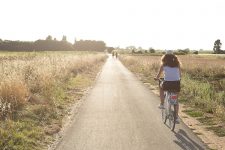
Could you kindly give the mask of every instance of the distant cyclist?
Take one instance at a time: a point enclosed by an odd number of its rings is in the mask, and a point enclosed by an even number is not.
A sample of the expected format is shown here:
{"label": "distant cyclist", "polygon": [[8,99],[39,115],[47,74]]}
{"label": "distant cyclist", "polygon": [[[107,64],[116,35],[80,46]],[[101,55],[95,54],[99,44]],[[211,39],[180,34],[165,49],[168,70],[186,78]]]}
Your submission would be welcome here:
{"label": "distant cyclist", "polygon": [[[167,50],[165,55],[162,56],[161,61],[161,65],[157,75],[156,75],[155,79],[159,79],[162,73],[164,73],[164,81],[163,83],[159,85],[160,93],[160,98],[161,102],[159,106],[160,109],[164,109],[164,91],[170,91],[178,93],[180,92],[180,84],[181,74],[180,63],[177,57],[174,55],[172,50]],[[179,121],[178,115],[179,105],[176,105],[177,113],[177,117],[176,122],[180,122]]]}
{"label": "distant cyclist", "polygon": [[114,57],[115,53],[113,49],[112,53],[112,57]]}
{"label": "distant cyclist", "polygon": [[118,57],[118,52],[116,50],[115,55],[117,59]]}
{"label": "distant cyclist", "polygon": [[117,59],[118,55],[118,51],[117,50],[113,50],[112,53],[113,58],[115,56]]}

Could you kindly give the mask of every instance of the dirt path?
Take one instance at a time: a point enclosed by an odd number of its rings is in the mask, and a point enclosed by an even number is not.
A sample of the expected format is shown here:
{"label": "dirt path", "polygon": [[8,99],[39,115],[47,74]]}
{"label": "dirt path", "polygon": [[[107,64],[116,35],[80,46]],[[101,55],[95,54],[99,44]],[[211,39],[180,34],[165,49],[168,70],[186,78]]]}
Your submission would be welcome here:
{"label": "dirt path", "polygon": [[110,57],[104,66],[94,88],[92,89],[73,120],[71,127],[66,130],[62,139],[58,144],[56,148],[58,150],[165,150],[178,150],[182,149],[187,150],[200,150],[207,149],[203,143],[193,133],[187,126],[182,123],[175,128],[175,133],[171,132],[166,125],[162,124],[160,111],[157,107],[159,102],[159,98],[145,86],[129,71],[117,60]]}

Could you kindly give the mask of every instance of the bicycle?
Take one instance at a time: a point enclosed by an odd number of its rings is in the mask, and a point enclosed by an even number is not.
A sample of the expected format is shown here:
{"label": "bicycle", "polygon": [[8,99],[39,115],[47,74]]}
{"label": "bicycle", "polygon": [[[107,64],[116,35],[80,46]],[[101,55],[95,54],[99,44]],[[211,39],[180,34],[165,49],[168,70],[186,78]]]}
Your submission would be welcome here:
{"label": "bicycle", "polygon": [[[177,117],[177,112],[176,112],[177,110],[175,109],[178,104],[178,99],[177,101],[178,96],[176,92],[168,91],[164,91],[164,97],[165,95],[164,102],[164,109],[161,109],[162,113],[162,120],[166,125],[168,119],[168,125],[172,132],[173,131],[174,131],[176,124],[176,119],[178,116]],[[160,84],[164,81],[161,79],[157,79],[159,80],[159,84]]]}

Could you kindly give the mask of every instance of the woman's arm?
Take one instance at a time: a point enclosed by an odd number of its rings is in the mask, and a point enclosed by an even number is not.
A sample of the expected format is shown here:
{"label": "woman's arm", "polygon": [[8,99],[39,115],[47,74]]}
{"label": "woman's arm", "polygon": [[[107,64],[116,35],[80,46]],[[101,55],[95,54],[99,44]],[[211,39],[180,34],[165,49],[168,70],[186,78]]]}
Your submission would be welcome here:
{"label": "woman's arm", "polygon": [[180,80],[181,78],[181,69],[180,64],[178,68],[179,68]]}
{"label": "woman's arm", "polygon": [[158,73],[155,78],[158,79],[159,79],[159,78],[163,71],[163,65],[161,65],[159,69]]}

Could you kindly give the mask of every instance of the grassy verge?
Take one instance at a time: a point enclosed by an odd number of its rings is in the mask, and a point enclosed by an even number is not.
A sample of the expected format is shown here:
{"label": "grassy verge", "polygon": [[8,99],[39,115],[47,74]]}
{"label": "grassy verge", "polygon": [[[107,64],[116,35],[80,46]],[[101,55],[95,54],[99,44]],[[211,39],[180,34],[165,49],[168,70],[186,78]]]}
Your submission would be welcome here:
{"label": "grassy verge", "polygon": [[190,109],[188,110],[182,111],[188,114],[189,116],[194,117],[202,117],[203,116],[203,112],[196,110]]}
{"label": "grassy verge", "polygon": [[0,127],[0,149],[9,150],[39,150],[46,149],[47,144],[52,140],[52,135],[60,131],[63,116],[68,113],[69,106],[80,99],[83,95],[85,90],[92,84],[105,59],[105,55],[99,54],[56,53],[47,52],[43,53],[28,54],[24,53],[9,59],[4,55],[5,58],[0,61],[1,65],[0,69],[1,71],[0,75],[1,79],[0,89],[0,120],[1,118]]}
{"label": "grassy verge", "polygon": [[[187,55],[185,56],[179,56],[180,60],[182,64],[182,82],[181,80],[182,88],[179,100],[190,108],[192,108],[191,110],[187,110],[187,114],[193,117],[197,117],[201,122],[205,124],[209,121],[212,126],[207,129],[214,131],[218,136],[224,136],[225,126],[225,68],[224,66],[225,60],[220,58],[211,56],[201,56]],[[147,82],[153,85],[158,85],[153,79],[157,72],[159,68],[160,62],[160,56],[138,56],[124,55],[120,57],[120,58],[124,65],[128,67],[129,69],[140,77],[143,82]],[[208,116],[213,116],[214,119],[209,118]]]}

